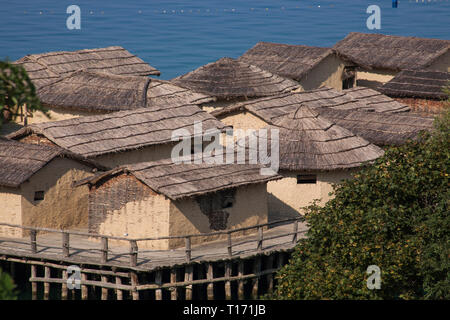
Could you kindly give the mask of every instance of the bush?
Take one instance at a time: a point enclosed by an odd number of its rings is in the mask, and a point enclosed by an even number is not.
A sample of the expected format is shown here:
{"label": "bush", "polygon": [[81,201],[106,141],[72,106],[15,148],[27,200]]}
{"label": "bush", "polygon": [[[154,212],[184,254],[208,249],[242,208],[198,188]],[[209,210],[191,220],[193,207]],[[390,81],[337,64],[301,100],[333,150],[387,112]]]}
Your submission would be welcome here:
{"label": "bush", "polygon": [[16,300],[17,298],[15,290],[15,286],[13,281],[9,274],[3,272],[1,268],[0,270],[0,300]]}
{"label": "bush", "polygon": [[[450,299],[450,270],[449,263],[450,253],[449,180],[450,138],[449,134],[450,114],[447,110],[441,118],[435,121],[436,127],[432,134],[424,134],[417,140],[398,147],[387,148],[385,155],[370,166],[365,167],[350,180],[334,187],[335,197],[322,208],[314,205],[307,208],[306,219],[309,224],[308,238],[302,240],[295,249],[290,262],[277,273],[278,284],[272,298],[277,299]],[[369,290],[365,284],[369,276],[366,272],[369,265],[378,265],[381,270],[381,289]]]}

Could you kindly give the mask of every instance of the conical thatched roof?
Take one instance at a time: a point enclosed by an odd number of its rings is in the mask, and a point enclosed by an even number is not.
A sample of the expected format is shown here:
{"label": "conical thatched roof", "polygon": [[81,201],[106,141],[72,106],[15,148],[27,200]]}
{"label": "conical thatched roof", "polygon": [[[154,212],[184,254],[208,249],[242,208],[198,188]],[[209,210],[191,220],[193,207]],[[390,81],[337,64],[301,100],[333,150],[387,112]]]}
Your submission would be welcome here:
{"label": "conical thatched roof", "polygon": [[398,145],[404,143],[409,139],[416,139],[421,131],[432,131],[434,118],[426,117],[410,113],[396,113],[398,114],[359,111],[355,110],[339,110],[328,108],[318,108],[314,109],[323,117],[350,131],[374,144],[381,146],[388,145]]}
{"label": "conical thatched roof", "polygon": [[145,162],[124,166],[96,176],[91,179],[83,180],[81,184],[89,183],[93,185],[106,180],[121,173],[126,173],[134,176],[153,190],[174,200],[201,195],[218,191],[247,185],[263,183],[282,178],[278,175],[261,175],[260,170],[262,165],[236,164],[222,164],[224,165],[201,163],[197,164],[193,163],[185,163],[177,164],[168,159],[152,162]]}
{"label": "conical thatched roof", "polygon": [[293,45],[264,42],[260,42],[243,54],[238,60],[250,64],[260,67],[260,68],[281,76],[299,81],[314,67],[320,63],[324,59],[330,55],[334,54],[332,49],[328,48],[306,46],[302,45]]}
{"label": "conical thatched roof", "polygon": [[352,32],[334,46],[334,49],[342,56],[365,68],[372,69],[372,68],[392,70],[397,71],[405,69],[413,69],[423,67],[427,67],[437,59],[449,51],[450,47],[450,41],[446,40],[410,37],[385,35],[381,34],[369,34]]}
{"label": "conical thatched roof", "polygon": [[[267,136],[267,143],[271,143],[271,135],[273,130],[278,130],[279,134],[279,153],[280,169],[291,170],[330,170],[357,167],[368,161],[372,161],[383,155],[383,150],[364,139],[341,127],[321,116],[314,110],[306,106],[300,106],[297,110],[284,117],[276,120],[273,125],[267,127],[268,131]],[[268,144],[268,150],[270,150],[270,144]],[[239,143],[242,145],[242,139]]]}
{"label": "conical thatched roof", "polygon": [[[366,108],[362,108],[361,110],[373,111],[383,113],[401,113],[405,112],[410,111],[410,107],[405,104],[399,102],[385,95],[378,91],[369,88],[363,87],[354,87],[354,88],[343,90],[343,92],[347,94],[347,96],[360,102],[366,106]],[[337,109],[348,109],[346,108],[334,108]]]}
{"label": "conical thatched roof", "polygon": [[179,105],[188,104],[198,104],[215,100],[214,98],[200,93],[195,93],[187,89],[179,87],[169,82],[140,76],[124,76],[80,70],[72,73],[55,81],[45,85],[38,89],[37,93],[42,103],[46,106],[80,110],[90,112],[101,113],[125,110],[130,110],[143,107],[160,106],[166,105],[169,108]]}
{"label": "conical thatched roof", "polygon": [[102,72],[120,75],[138,75],[142,76],[149,75],[159,75],[160,72],[123,48],[119,46],[114,46],[105,48],[91,49],[87,49],[75,51],[62,51],[27,55],[14,63],[22,65],[37,88],[68,74],[79,70],[86,69],[92,71]]}
{"label": "conical thatched roof", "polygon": [[191,89],[192,91],[204,93],[222,99],[249,98],[271,96],[282,93],[291,91],[299,86],[295,81],[281,77],[252,65],[230,58],[222,58],[215,62],[203,66],[186,74],[173,79],[172,82],[180,86]]}
{"label": "conical thatched roof", "polygon": [[444,99],[448,96],[443,92],[443,88],[450,83],[450,73],[445,72],[422,70],[404,70],[399,73],[392,79],[379,88],[380,92],[392,97],[400,97],[432,99]]}
{"label": "conical thatched roof", "polygon": [[224,124],[219,121],[212,116],[195,105],[186,105],[170,108],[143,108],[127,111],[120,111],[102,115],[81,117],[65,120],[32,124],[7,136],[17,140],[33,134],[44,137],[59,147],[85,157],[93,157],[106,154],[135,149],[153,145],[172,143],[172,132],[177,129],[184,128],[194,137],[194,126],[195,122],[201,122],[203,132],[215,128],[220,130],[225,128]]}

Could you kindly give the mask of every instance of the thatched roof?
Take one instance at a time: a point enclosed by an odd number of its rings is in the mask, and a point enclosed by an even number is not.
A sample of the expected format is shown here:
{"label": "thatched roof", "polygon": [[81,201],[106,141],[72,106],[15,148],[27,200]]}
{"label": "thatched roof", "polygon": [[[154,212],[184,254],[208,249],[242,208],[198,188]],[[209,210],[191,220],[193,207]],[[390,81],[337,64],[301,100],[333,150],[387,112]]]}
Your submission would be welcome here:
{"label": "thatched roof", "polygon": [[0,137],[0,186],[13,187],[17,187],[29,179],[33,175],[56,157],[67,157],[81,162],[93,168],[98,168],[104,170],[105,168],[94,163],[80,158],[75,155],[66,152],[60,148],[41,145],[37,145],[21,143],[16,141]]}
{"label": "thatched roof", "polygon": [[373,90],[368,89],[340,91],[325,87],[318,89],[309,91],[288,93],[275,96],[262,98],[233,104],[220,110],[213,111],[211,114],[220,119],[236,112],[247,111],[257,116],[270,124],[276,119],[296,110],[301,105],[305,105],[312,108],[323,107],[345,110],[365,110],[391,112],[403,111],[405,106],[388,97],[382,95]]}
{"label": "thatched roof", "polygon": [[210,63],[179,77],[172,79],[172,82],[182,87],[188,88],[196,92],[200,92],[206,94],[222,99],[249,98],[269,96],[291,91],[299,87],[298,83],[292,80],[278,76],[255,66],[230,58],[223,58],[211,63]]}
{"label": "thatched roof", "polygon": [[433,127],[433,118],[421,116],[409,113],[388,114],[384,113],[349,110],[339,110],[327,108],[318,108],[314,109],[323,117],[350,131],[374,144],[382,146],[385,145],[398,145],[403,143],[410,139],[416,139],[421,131],[430,131]]}
{"label": "thatched roof", "polygon": [[[266,142],[270,144],[272,130],[277,129],[279,133],[279,151],[280,169],[291,170],[303,170],[307,171],[322,170],[331,170],[358,167],[369,161],[372,161],[383,155],[383,150],[346,129],[339,126],[325,118],[319,115],[317,111],[304,105],[302,105],[293,112],[284,117],[278,119],[274,121],[273,125],[267,127],[269,131]],[[242,144],[242,140],[237,143]],[[264,139],[262,136],[258,139]]]}
{"label": "thatched roof", "polygon": [[401,113],[405,112],[410,111],[410,107],[405,104],[399,102],[383,94],[378,91],[368,88],[364,87],[354,87],[354,88],[343,90],[349,97],[356,100],[361,102],[366,106],[365,110],[378,112],[385,113]]}
{"label": "thatched roof", "polygon": [[26,70],[30,78],[38,88],[45,84],[56,80],[60,77],[82,69],[120,75],[138,75],[142,76],[149,75],[159,75],[160,72],[123,48],[119,46],[108,47],[95,49],[87,49],[75,51],[62,51],[28,55],[14,62],[23,66]]}
{"label": "thatched roof", "polygon": [[380,34],[369,34],[353,32],[348,34],[345,38],[337,43],[334,47],[338,54],[360,66],[369,69],[383,69],[397,71],[405,69],[413,69],[428,66],[444,54],[450,50],[450,41],[446,40],[422,38],[386,35]]}
{"label": "thatched roof", "polygon": [[272,73],[299,81],[314,67],[320,63],[324,59],[330,55],[334,54],[332,49],[328,48],[306,46],[302,45],[292,45],[264,42],[260,42],[243,54],[238,60],[250,64],[257,66]]}
{"label": "thatched roof", "polygon": [[215,100],[214,98],[203,94],[193,92],[187,89],[179,87],[169,82],[140,76],[127,76],[117,75],[95,72],[84,70],[79,70],[72,73],[53,82],[47,84],[38,89],[37,93],[42,103],[47,106],[101,113],[155,106],[161,106],[165,105],[170,108],[178,105],[189,104],[198,104]]}
{"label": "thatched roof", "polygon": [[450,83],[450,73],[446,72],[419,70],[404,70],[399,73],[392,79],[379,88],[379,91],[391,97],[405,97],[431,99],[444,99],[448,96],[441,90]]}
{"label": "thatched roof", "polygon": [[109,179],[121,173],[126,173],[132,175],[156,192],[164,195],[173,200],[189,197],[197,196],[218,191],[252,184],[265,183],[272,180],[281,179],[280,175],[260,175],[261,165],[235,164],[222,164],[224,165],[201,163],[200,164],[190,163],[175,164],[169,159],[152,162],[144,162],[120,167],[82,182],[94,185]]}
{"label": "thatched roof", "polygon": [[31,134],[43,136],[59,147],[85,157],[93,157],[106,154],[160,144],[171,143],[172,130],[182,128],[186,129],[194,136],[194,122],[201,122],[203,131],[213,128],[223,129],[225,125],[195,105],[185,105],[172,108],[142,108],[129,111],[121,111],[102,115],[82,117],[59,121],[32,124],[8,136],[13,139],[19,139]]}

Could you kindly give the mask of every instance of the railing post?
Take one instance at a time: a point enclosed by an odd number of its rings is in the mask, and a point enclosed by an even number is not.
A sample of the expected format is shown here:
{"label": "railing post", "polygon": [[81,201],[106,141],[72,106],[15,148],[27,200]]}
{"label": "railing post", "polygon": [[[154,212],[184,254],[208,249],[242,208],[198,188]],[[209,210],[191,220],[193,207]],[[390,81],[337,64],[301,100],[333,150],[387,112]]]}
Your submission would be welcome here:
{"label": "railing post", "polygon": [[185,238],[186,252],[186,261],[189,263],[191,260],[191,238],[192,237],[188,236]]}
{"label": "railing post", "polygon": [[62,235],[62,248],[64,257],[69,257],[70,253],[69,236],[70,236],[69,233],[65,232],[63,232]]}
{"label": "railing post", "polygon": [[231,232],[228,232],[227,235],[228,244],[227,248],[228,250],[228,256],[231,257],[232,257],[232,243]]}
{"label": "railing post", "polygon": [[263,228],[260,226],[258,226],[258,238],[257,251],[260,252],[262,251],[263,245]]}
{"label": "railing post", "polygon": [[136,240],[130,240],[130,265],[133,267],[135,267],[137,264],[138,248]]}
{"label": "railing post", "polygon": [[30,238],[31,252],[33,253],[37,253],[37,240],[36,242],[37,231],[35,229],[31,229],[33,230],[30,230]]}
{"label": "railing post", "polygon": [[108,239],[107,237],[103,237],[101,238],[102,246],[102,260],[101,258],[102,263],[106,263],[108,260]]}
{"label": "railing post", "polygon": [[293,224],[293,235],[292,242],[294,245],[297,241],[298,225],[298,220],[295,220]]}

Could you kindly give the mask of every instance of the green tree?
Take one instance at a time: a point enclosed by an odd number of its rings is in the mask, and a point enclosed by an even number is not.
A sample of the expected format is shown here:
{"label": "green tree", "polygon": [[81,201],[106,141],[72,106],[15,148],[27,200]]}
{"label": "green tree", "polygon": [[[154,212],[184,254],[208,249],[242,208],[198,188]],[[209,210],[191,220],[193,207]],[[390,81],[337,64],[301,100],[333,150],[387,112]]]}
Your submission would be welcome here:
{"label": "green tree", "polygon": [[[277,273],[278,284],[272,298],[277,299],[450,299],[450,220],[449,211],[450,113],[448,109],[435,123],[434,132],[424,134],[416,141],[411,141],[402,146],[387,148],[384,156],[378,159],[375,163],[360,170],[353,178],[334,187],[334,198],[323,207],[309,206],[305,217],[309,225],[308,237],[298,244],[288,264]],[[369,276],[366,272],[369,265],[377,265],[381,270],[381,289],[369,290],[366,284]]]}
{"label": "green tree", "polygon": [[15,289],[16,287],[10,275],[2,271],[1,267],[0,269],[0,300],[15,300],[17,299],[17,295]]}
{"label": "green tree", "polygon": [[48,118],[49,116],[47,109],[42,106],[36,94],[35,88],[28,76],[26,71],[22,66],[13,64],[6,61],[0,61],[0,128],[3,122],[4,123],[11,121],[21,114],[21,108],[26,107],[26,111],[24,112],[31,113],[38,111],[43,112]]}

